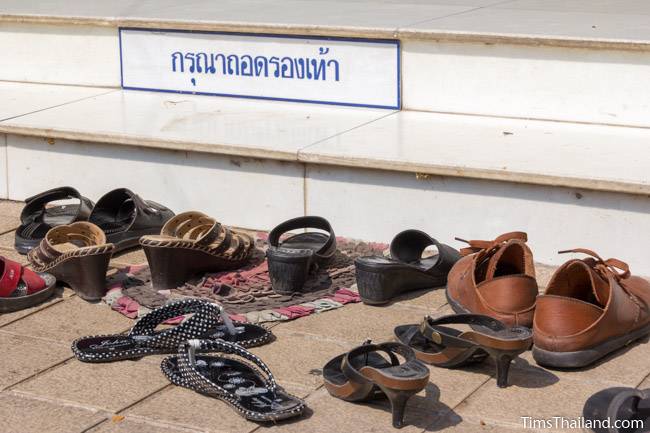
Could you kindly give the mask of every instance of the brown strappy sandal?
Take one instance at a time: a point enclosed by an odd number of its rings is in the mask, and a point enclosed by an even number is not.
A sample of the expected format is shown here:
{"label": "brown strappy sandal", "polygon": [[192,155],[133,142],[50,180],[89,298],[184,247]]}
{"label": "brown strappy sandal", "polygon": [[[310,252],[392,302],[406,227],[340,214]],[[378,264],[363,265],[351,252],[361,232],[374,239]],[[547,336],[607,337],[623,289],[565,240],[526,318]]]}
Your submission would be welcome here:
{"label": "brown strappy sandal", "polygon": [[[391,404],[394,427],[401,428],[404,424],[404,415],[406,404],[410,397],[424,389],[429,381],[430,370],[417,359],[413,350],[404,344],[391,342],[379,344],[373,344],[369,341],[345,354],[339,355],[328,362],[323,369],[323,375],[325,387],[332,396],[348,401],[366,401],[386,396]],[[402,364],[396,354],[404,358]],[[384,358],[380,353],[387,355],[388,359]]]}
{"label": "brown strappy sandal", "polygon": [[175,288],[183,284],[191,277],[200,273],[221,271],[235,269],[245,264],[250,257],[254,249],[254,242],[252,237],[242,232],[238,232],[222,225],[213,218],[199,212],[193,211],[177,215],[168,221],[163,227],[160,235],[143,236],[140,241],[147,257],[151,272],[153,287],[158,290]]}
{"label": "brown strappy sandal", "polygon": [[94,224],[86,222],[77,222],[72,224],[59,226],[49,230],[40,244],[29,252],[28,258],[35,272],[47,272],[53,275],[58,280],[66,283],[83,299],[89,301],[99,301],[106,293],[106,275],[111,257],[114,250],[114,245],[106,242],[106,237],[103,231]]}
{"label": "brown strappy sandal", "polygon": [[[532,343],[532,333],[529,328],[520,326],[508,327],[502,322],[488,316],[473,314],[460,314],[443,316],[435,319],[427,316],[420,325],[403,325],[396,327],[394,331],[396,336],[401,342],[414,350],[418,359],[426,363],[441,367],[452,368],[483,361],[488,355],[494,358],[497,367],[496,378],[498,387],[506,387],[508,383],[508,373],[511,361],[521,353],[529,349]],[[462,330],[443,325],[464,325],[472,328],[467,330]]]}

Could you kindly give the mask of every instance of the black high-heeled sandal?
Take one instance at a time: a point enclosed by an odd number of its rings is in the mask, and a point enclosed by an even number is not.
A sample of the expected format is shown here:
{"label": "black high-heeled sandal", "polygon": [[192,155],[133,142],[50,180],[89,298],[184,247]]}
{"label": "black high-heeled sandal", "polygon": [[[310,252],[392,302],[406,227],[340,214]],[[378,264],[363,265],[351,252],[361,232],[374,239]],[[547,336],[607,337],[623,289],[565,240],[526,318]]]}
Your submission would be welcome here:
{"label": "black high-heeled sandal", "polygon": [[[483,361],[488,355],[495,360],[497,370],[496,377],[498,387],[506,387],[508,383],[508,375],[511,361],[521,353],[529,349],[532,343],[532,333],[529,328],[517,326],[511,328],[499,321],[487,316],[475,314],[459,314],[443,316],[438,318],[425,317],[421,324],[401,325],[395,328],[395,335],[400,341],[413,349],[418,359],[428,364],[448,368],[460,367],[471,363]],[[472,328],[465,331],[442,325],[467,325]]]}
{"label": "black high-heeled sandal", "polygon": [[[403,427],[406,404],[410,397],[424,389],[429,381],[429,369],[417,359],[412,349],[400,343],[391,343],[373,344],[369,341],[345,354],[339,355],[328,362],[323,369],[323,374],[325,387],[332,396],[348,401],[365,401],[385,396],[390,400],[393,419],[393,426],[397,428]],[[395,354],[401,355],[405,360],[402,364]],[[379,354],[382,352],[387,355],[388,360]]]}
{"label": "black high-heeled sandal", "polygon": [[[267,253],[269,273],[273,290],[280,294],[289,294],[302,291],[309,274],[332,260],[336,251],[336,237],[330,224],[326,219],[316,216],[305,216],[288,220],[275,227],[269,234],[268,240],[269,246]],[[313,228],[322,230],[328,233],[308,232],[295,234],[288,238],[281,241],[279,237],[291,230]]]}

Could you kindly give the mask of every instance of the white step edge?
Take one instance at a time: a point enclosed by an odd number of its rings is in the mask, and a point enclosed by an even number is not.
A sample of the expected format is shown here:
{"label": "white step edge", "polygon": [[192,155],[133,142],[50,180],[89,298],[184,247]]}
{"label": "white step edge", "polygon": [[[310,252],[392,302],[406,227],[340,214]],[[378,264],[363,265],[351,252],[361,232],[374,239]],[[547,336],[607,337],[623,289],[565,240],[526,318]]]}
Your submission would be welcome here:
{"label": "white step edge", "polygon": [[112,92],[14,118],[0,122],[0,133],[39,137],[238,156],[350,167],[368,168],[431,175],[448,176],[637,194],[650,194],[650,181],[647,172],[650,162],[647,145],[650,141],[650,129],[417,112],[391,112],[342,107],[331,107],[147,92],[117,90]]}
{"label": "white step edge", "polygon": [[[450,0],[449,4],[434,4],[430,6],[439,8],[412,22],[400,20],[398,15],[390,25],[382,19],[373,20],[371,8],[377,9],[378,16],[387,12],[380,9],[385,6],[396,7],[396,2],[370,3],[366,19],[359,19],[357,25],[334,23],[325,16],[320,22],[315,18],[285,22],[279,19],[274,23],[272,17],[264,21],[248,17],[255,14],[244,7],[226,20],[204,18],[199,12],[195,18],[183,18],[157,17],[155,13],[150,11],[148,16],[106,15],[75,15],[73,11],[54,13],[29,12],[30,6],[11,12],[0,12],[0,23],[75,25],[109,27],[167,28],[185,30],[274,34],[412,40],[424,40],[440,42],[463,42],[493,44],[506,44],[635,51],[650,51],[650,31],[641,31],[635,21],[645,16],[630,14],[618,14],[617,21],[620,31],[599,33],[598,26],[586,26],[586,20],[593,16],[607,18],[605,14],[572,13],[564,11],[508,9],[507,5],[476,8],[454,5]],[[531,20],[530,26],[535,27],[535,31],[524,31],[529,25],[514,26],[509,32],[510,21],[523,19]],[[476,15],[475,21],[486,22],[485,26],[474,26],[471,19]],[[623,22],[630,20],[629,31],[619,22]],[[616,3],[612,3],[612,13],[616,13]],[[575,31],[577,27],[585,27],[584,31]],[[331,2],[335,6],[340,7],[341,3]],[[522,17],[521,12],[528,13]],[[212,9],[215,3],[210,2]],[[484,14],[492,14],[485,18]]]}

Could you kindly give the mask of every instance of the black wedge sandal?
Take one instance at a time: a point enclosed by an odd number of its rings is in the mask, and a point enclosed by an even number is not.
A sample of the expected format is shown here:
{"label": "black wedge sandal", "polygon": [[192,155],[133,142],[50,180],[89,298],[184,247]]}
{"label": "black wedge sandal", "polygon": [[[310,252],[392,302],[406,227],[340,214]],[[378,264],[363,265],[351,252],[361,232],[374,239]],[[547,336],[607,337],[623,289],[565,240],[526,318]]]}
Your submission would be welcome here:
{"label": "black wedge sandal", "polygon": [[[641,433],[650,431],[650,389],[644,390],[621,387],[615,387],[602,390],[592,395],[585,403],[583,409],[583,416],[586,420],[590,420],[595,427],[590,430],[596,433]],[[617,421],[621,428],[615,426]],[[628,428],[621,427],[626,424]]]}
{"label": "black wedge sandal", "polygon": [[[460,367],[470,363],[481,362],[488,356],[492,357],[495,361],[497,370],[496,377],[498,387],[506,387],[508,383],[508,374],[511,361],[521,353],[529,349],[532,343],[532,333],[529,328],[517,326],[511,328],[497,320],[487,316],[475,314],[459,314],[443,316],[438,318],[425,317],[420,325],[403,325],[396,327],[394,331],[396,336],[400,341],[413,349],[418,359],[426,363],[441,367],[450,368]],[[464,331],[444,325],[466,325],[471,328]]]}
{"label": "black wedge sandal", "polygon": [[83,299],[89,301],[99,301],[106,294],[106,276],[110,260],[114,249],[114,245],[106,242],[106,238],[102,230],[93,224],[86,222],[77,222],[72,224],[55,227],[49,231],[39,245],[28,252],[28,258],[34,270],[38,272],[47,272],[53,275],[57,281],[65,282]]}
{"label": "black wedge sandal", "polygon": [[[269,234],[268,240],[269,246],[267,253],[269,273],[273,290],[280,294],[290,294],[296,292],[301,292],[309,274],[332,260],[336,251],[336,237],[330,224],[326,219],[316,216],[305,216],[288,220],[275,227]],[[294,234],[289,238],[280,240],[281,236],[290,230],[313,228],[325,231],[328,234],[317,232],[309,232]]]}
{"label": "black wedge sandal", "polygon": [[[422,231],[416,230],[405,230],[395,236],[390,245],[391,258],[378,256],[362,257],[355,259],[355,266],[358,291],[362,301],[367,304],[374,305],[384,304],[397,296],[410,291],[422,289],[429,289],[446,285],[447,276],[451,268],[461,257],[459,252],[450,246],[442,244]],[[438,254],[425,258],[421,257],[423,253],[428,246],[435,246]]]}
{"label": "black wedge sandal", "polygon": [[89,221],[99,227],[105,232],[108,242],[113,243],[117,252],[138,246],[141,236],[158,234],[165,223],[174,216],[174,212],[162,205],[150,200],[144,200],[127,188],[120,188],[109,192],[99,199],[89,217]]}
{"label": "black wedge sandal", "polygon": [[[272,340],[273,334],[268,330],[258,325],[231,321],[221,306],[198,299],[187,299],[173,302],[152,311],[140,319],[127,335],[106,335],[83,337],[73,341],[72,350],[79,361],[97,363],[139,358],[147,355],[175,353],[180,343],[193,338],[215,339],[224,340],[246,347],[252,347],[262,345]],[[194,313],[177,326],[160,331],[155,328],[166,320],[190,313]]]}
{"label": "black wedge sandal", "polygon": [[[345,354],[339,355],[328,362],[323,369],[323,375],[325,387],[332,396],[351,402],[366,401],[383,397],[387,397],[391,404],[393,423],[394,428],[400,428],[404,426],[404,415],[407,402],[410,397],[424,389],[429,381],[430,370],[417,359],[414,351],[407,346],[400,343],[391,343],[373,344],[368,340],[362,345]],[[401,364],[396,354],[401,355],[405,361]],[[387,354],[387,359],[379,353]]]}
{"label": "black wedge sandal", "polygon": [[[67,186],[46,191],[26,199],[26,203],[20,215],[21,224],[15,232],[15,248],[18,253],[25,254],[38,245],[50,229],[57,226],[70,224],[75,222],[87,220],[92,211],[94,205],[92,201],[82,195],[74,188]],[[61,200],[74,200],[79,202],[64,205],[46,206],[50,203]]]}
{"label": "black wedge sandal", "polygon": [[[235,409],[246,419],[259,422],[276,421],[301,415],[306,407],[302,400],[288,393],[278,386],[268,366],[258,357],[238,345],[218,340],[190,340],[181,344],[178,349],[178,355],[169,357],[162,361],[161,370],[173,384],[187,388],[208,396],[224,401]],[[197,354],[197,352],[217,352],[236,356],[250,362],[243,362],[232,357]]]}

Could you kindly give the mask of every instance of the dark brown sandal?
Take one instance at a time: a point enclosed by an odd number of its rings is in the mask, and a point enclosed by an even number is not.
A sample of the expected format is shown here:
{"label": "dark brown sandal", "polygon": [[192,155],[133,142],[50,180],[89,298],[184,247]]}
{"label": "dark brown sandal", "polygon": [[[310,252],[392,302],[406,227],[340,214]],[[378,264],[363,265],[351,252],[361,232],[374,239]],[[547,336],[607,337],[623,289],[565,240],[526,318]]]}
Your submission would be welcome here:
{"label": "dark brown sandal", "polygon": [[[374,344],[367,342],[345,354],[339,355],[328,362],[323,369],[323,374],[325,387],[332,396],[348,401],[366,401],[386,396],[391,404],[394,427],[401,428],[404,424],[404,415],[406,404],[410,397],[424,389],[429,381],[430,370],[417,359],[413,350],[404,344],[398,343],[390,343]],[[405,360],[402,364],[396,355],[400,355]],[[388,359],[380,354],[386,354]]]}
{"label": "dark brown sandal", "polygon": [[238,268],[247,262],[254,250],[254,242],[251,236],[242,232],[238,232],[222,225],[213,218],[199,212],[192,211],[177,215],[168,221],[163,227],[160,235],[143,236],[140,241],[148,260],[154,289],[158,290],[175,288],[183,284],[191,277],[202,273],[224,271]]}
{"label": "dark brown sandal", "polygon": [[[521,353],[529,349],[532,343],[532,331],[528,328],[519,326],[509,327],[502,322],[487,316],[475,314],[457,314],[444,316],[437,318],[426,317],[420,325],[403,325],[396,327],[394,331],[396,336],[400,341],[413,349],[418,359],[426,363],[447,368],[460,367],[471,363],[483,361],[487,356],[491,356],[495,361],[497,369],[496,378],[498,387],[506,387],[508,383],[508,373],[511,361]],[[462,330],[442,325],[465,325],[472,328],[467,330]]]}
{"label": "dark brown sandal", "polygon": [[103,231],[94,224],[86,222],[77,222],[70,225],[59,226],[49,230],[40,244],[29,252],[28,257],[34,271],[51,273],[59,281],[65,282],[82,298],[88,301],[98,301],[106,294],[106,275],[111,257],[114,250],[114,245],[106,242],[106,237]]}

